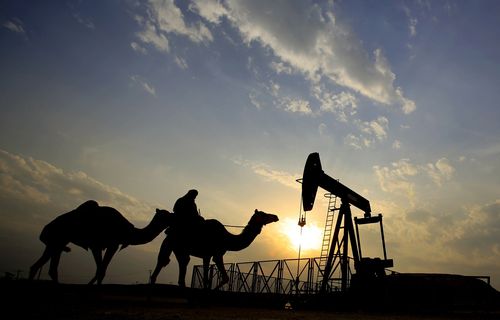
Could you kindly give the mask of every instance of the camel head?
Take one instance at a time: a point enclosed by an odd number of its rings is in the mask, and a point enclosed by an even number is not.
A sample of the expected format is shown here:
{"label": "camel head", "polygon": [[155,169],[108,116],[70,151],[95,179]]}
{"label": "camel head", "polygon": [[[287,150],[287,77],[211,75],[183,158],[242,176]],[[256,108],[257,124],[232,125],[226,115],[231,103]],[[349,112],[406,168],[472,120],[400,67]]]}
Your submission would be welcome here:
{"label": "camel head", "polygon": [[155,214],[153,218],[152,223],[155,223],[160,229],[164,229],[168,227],[172,224],[174,217],[173,213],[163,209],[158,209],[157,207]]}
{"label": "camel head", "polygon": [[266,213],[262,211],[255,209],[255,211],[251,219],[250,220],[249,225],[253,225],[261,227],[270,223],[279,221],[279,219],[277,215]]}

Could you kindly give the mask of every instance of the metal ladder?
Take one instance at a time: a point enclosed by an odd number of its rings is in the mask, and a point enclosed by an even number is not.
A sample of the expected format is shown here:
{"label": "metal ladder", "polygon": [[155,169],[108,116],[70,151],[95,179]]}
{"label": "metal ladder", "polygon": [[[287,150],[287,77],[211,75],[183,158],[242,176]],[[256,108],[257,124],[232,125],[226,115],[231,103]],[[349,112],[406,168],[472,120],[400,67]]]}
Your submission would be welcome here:
{"label": "metal ladder", "polygon": [[323,277],[324,272],[327,262],[329,253],[334,221],[335,211],[340,210],[337,206],[337,196],[331,193],[328,193],[324,196],[329,199],[327,212],[324,231],[323,236],[323,240],[321,248],[321,252],[319,262],[317,277],[318,283]]}

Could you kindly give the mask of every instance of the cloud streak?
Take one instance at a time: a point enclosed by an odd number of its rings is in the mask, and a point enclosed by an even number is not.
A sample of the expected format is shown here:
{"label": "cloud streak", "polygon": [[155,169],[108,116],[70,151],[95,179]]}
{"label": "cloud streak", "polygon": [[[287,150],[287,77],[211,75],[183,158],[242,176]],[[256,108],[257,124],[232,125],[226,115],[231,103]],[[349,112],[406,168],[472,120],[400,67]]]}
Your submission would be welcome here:
{"label": "cloud streak", "polygon": [[186,24],[184,15],[175,4],[173,0],[168,0],[164,1],[158,0],[149,0],[147,11],[145,17],[140,16],[136,16],[136,19],[143,28],[137,35],[138,39],[145,44],[151,45],[158,50],[166,53],[170,51],[168,36],[174,34],[187,37],[193,42],[198,43],[207,43],[212,41],[213,37],[210,31],[202,21],[192,24]]}
{"label": "cloud streak", "polygon": [[145,81],[142,77],[135,75],[131,76],[130,77],[130,78],[133,82],[137,84],[141,87],[148,93],[153,96],[156,96],[156,90],[152,85]]}
{"label": "cloud streak", "polygon": [[401,159],[395,162],[391,163],[391,166],[374,166],[373,169],[380,186],[383,191],[398,194],[405,196],[409,199],[412,206],[414,206],[416,193],[415,189],[417,184],[414,180],[417,176],[423,176],[428,178],[434,182],[437,186],[441,187],[445,181],[451,180],[454,174],[455,169],[451,163],[447,158],[442,158],[434,163],[429,163],[422,165],[413,164],[409,159]]}
{"label": "cloud streak", "polygon": [[173,34],[186,37],[193,42],[207,44],[213,41],[213,35],[210,29],[220,26],[224,20],[229,22],[239,34],[243,42],[248,45],[256,43],[271,51],[277,60],[270,67],[278,73],[289,73],[294,72],[302,74],[315,86],[324,79],[358,93],[378,103],[385,105],[397,105],[406,114],[413,112],[416,107],[415,103],[404,95],[402,88],[395,86],[396,75],[392,71],[381,49],[377,49],[370,55],[364,48],[353,32],[346,26],[339,23],[335,17],[333,9],[328,5],[324,7],[305,1],[247,1],[229,0],[225,1],[209,0],[191,2],[188,9],[203,19],[197,21],[189,20],[175,4],[173,0],[166,1],[150,0],[148,6],[146,17],[137,19],[144,29],[136,35],[145,44],[150,44],[160,51],[169,52],[168,36]]}
{"label": "cloud streak", "polygon": [[299,175],[294,175],[288,172],[273,169],[268,165],[260,162],[256,162],[240,159],[242,158],[235,158],[231,160],[236,164],[245,167],[250,168],[255,174],[264,178],[265,180],[277,182],[287,187],[294,189],[299,189],[298,185],[295,181]]}
{"label": "cloud streak", "polygon": [[13,32],[21,34],[26,34],[23,23],[20,19],[16,18],[13,18],[13,19],[5,21],[3,24],[4,27]]}
{"label": "cloud streak", "polygon": [[445,213],[441,210],[417,208],[412,209],[404,213],[404,224],[400,225],[398,238],[401,246],[399,256],[405,256],[404,251],[411,252],[418,251],[420,256],[426,257],[426,266],[436,268],[444,264],[448,269],[454,265],[466,266],[478,274],[485,274],[499,277],[500,263],[500,199],[488,203],[461,208],[461,212],[453,214]]}
{"label": "cloud streak", "polygon": [[29,157],[15,155],[0,149],[0,191],[6,197],[6,201],[27,203],[44,206],[53,205],[70,208],[89,199],[93,199],[104,205],[110,205],[125,211],[127,217],[132,217],[136,220],[148,220],[155,207],[122,192],[118,189],[100,182],[81,171],[67,172],[47,162]]}
{"label": "cloud streak", "polygon": [[344,143],[349,146],[355,149],[361,149],[373,147],[377,142],[381,142],[386,140],[388,135],[388,128],[389,122],[386,117],[381,116],[376,119],[371,121],[366,121],[354,120],[354,123],[360,133],[357,135],[351,133],[347,135],[344,139]]}

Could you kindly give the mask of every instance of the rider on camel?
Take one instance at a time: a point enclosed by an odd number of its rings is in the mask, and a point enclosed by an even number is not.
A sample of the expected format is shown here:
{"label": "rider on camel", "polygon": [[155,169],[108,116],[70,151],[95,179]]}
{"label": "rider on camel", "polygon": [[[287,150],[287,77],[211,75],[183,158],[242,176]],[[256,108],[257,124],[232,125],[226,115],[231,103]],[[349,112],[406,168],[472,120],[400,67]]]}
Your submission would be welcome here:
{"label": "rider on camel", "polygon": [[174,214],[176,214],[178,221],[182,227],[197,226],[205,219],[201,216],[196,204],[195,200],[198,194],[198,191],[194,189],[191,189],[183,196],[176,201],[173,208]]}

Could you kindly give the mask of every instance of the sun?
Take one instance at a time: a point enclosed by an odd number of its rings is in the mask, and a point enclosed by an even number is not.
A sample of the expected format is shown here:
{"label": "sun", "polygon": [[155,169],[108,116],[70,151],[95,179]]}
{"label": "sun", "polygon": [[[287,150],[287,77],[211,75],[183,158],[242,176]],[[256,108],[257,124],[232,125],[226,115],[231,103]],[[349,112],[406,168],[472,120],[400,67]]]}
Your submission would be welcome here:
{"label": "sun", "polygon": [[308,251],[318,253],[319,253],[321,249],[322,237],[323,232],[321,228],[311,223],[306,224],[302,229],[302,234],[301,231],[301,227],[298,225],[297,221],[290,218],[286,218],[281,225],[281,231],[288,239],[289,243],[289,247],[295,250],[298,250],[300,246],[302,252]]}

